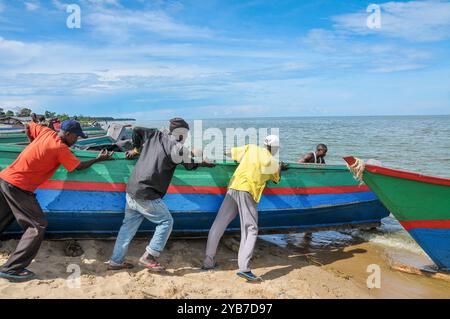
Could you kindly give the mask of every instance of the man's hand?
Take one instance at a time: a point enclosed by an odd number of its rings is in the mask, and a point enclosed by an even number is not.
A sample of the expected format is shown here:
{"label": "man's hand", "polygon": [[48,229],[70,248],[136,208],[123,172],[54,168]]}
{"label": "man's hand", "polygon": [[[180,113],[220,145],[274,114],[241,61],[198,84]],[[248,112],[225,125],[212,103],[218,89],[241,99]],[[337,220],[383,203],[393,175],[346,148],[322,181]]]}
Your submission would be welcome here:
{"label": "man's hand", "polygon": [[115,152],[108,152],[108,150],[107,149],[103,149],[98,155],[97,157],[97,161],[105,161],[114,159],[112,157],[114,153]]}
{"label": "man's hand", "polygon": [[125,155],[127,159],[131,160],[138,156],[140,154],[135,150],[137,149],[132,149],[134,150],[128,151],[126,152]]}
{"label": "man's hand", "polygon": [[109,152],[105,149],[104,149],[98,154],[97,158],[93,159],[90,160],[85,162],[81,162],[79,166],[75,169],[78,171],[81,171],[86,169],[90,167],[94,164],[98,162],[111,160],[113,159],[112,157],[114,153],[115,152]]}
{"label": "man's hand", "polygon": [[39,121],[36,114],[34,113],[32,113],[31,116],[31,118],[34,123],[38,123]]}
{"label": "man's hand", "polygon": [[201,167],[205,167],[212,168],[216,166],[216,163],[214,162],[212,162],[208,160],[209,161],[203,161],[200,165]]}
{"label": "man's hand", "polygon": [[285,171],[289,169],[289,164],[282,162],[280,162],[280,169],[281,171]]}
{"label": "man's hand", "polygon": [[205,167],[212,168],[216,166],[216,165],[215,161],[213,161],[209,159],[206,157],[205,157],[200,165],[201,167]]}

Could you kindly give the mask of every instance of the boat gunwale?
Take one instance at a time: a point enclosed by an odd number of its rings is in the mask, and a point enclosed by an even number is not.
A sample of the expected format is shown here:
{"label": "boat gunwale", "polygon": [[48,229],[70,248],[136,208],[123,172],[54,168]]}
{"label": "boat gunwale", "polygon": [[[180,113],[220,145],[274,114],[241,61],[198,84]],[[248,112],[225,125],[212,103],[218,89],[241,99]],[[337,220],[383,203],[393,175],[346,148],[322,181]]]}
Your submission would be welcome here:
{"label": "boat gunwale", "polygon": [[[365,169],[370,172],[373,173],[403,179],[422,182],[426,183],[446,186],[450,186],[450,179],[428,175],[402,170],[378,166],[370,164],[365,164]],[[354,156],[349,156],[343,158],[349,165],[353,165],[356,160]]]}
{"label": "boat gunwale", "polygon": [[[309,169],[317,172],[330,170],[337,171],[348,172],[348,168],[344,165],[317,164],[311,163],[289,163],[289,170],[295,170],[300,169],[305,170]],[[0,152],[21,153],[27,145],[22,145],[11,143],[12,144],[0,144]],[[90,158],[96,158],[98,154],[98,151],[79,150],[75,149],[71,149],[74,154],[79,157]],[[128,162],[133,162],[133,160],[129,160],[125,158],[125,153],[120,153],[116,152],[113,156],[113,160],[125,160]],[[222,162],[216,162],[216,166],[237,166],[237,163],[232,161],[226,161]],[[179,167],[182,169],[184,167]]]}

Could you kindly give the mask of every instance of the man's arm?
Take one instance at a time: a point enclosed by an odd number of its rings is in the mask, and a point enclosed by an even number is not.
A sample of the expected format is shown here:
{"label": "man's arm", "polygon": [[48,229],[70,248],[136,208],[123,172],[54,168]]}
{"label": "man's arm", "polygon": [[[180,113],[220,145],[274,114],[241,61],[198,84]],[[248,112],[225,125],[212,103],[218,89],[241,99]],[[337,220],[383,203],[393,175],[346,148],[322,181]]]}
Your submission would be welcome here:
{"label": "man's arm", "polygon": [[231,158],[232,157],[231,150],[232,149],[227,149],[229,150],[225,150],[223,154],[224,154],[224,156]]}
{"label": "man's arm", "polygon": [[127,159],[133,159],[139,155],[142,147],[144,143],[151,135],[155,133],[156,129],[151,129],[140,127],[136,127],[133,129],[132,140],[132,145],[133,149],[125,154]]}
{"label": "man's arm", "polygon": [[202,150],[196,149],[194,149],[190,150],[185,147],[181,148],[181,152],[189,152],[189,157],[190,161],[189,162],[185,162],[183,161],[182,165],[188,170],[193,170],[198,168],[199,167],[206,167],[211,168],[217,166],[214,162],[209,160],[208,158],[204,158],[201,163],[196,163],[194,158],[197,157],[202,157],[203,159],[203,154]]}
{"label": "man's arm", "polygon": [[237,147],[232,148],[224,151],[224,155],[228,157],[237,162],[240,162],[247,149],[248,146],[246,144],[245,146]]}
{"label": "man's arm", "polygon": [[82,162],[76,168],[77,171],[80,171],[86,169],[90,167],[94,164],[99,162],[108,160],[112,160],[112,155],[115,153],[113,152],[110,153],[105,149],[98,154],[97,158],[93,159],[88,161]]}
{"label": "man's arm", "polygon": [[313,157],[313,154],[311,153],[306,154],[303,158],[302,158],[297,162],[299,163],[309,163]]}
{"label": "man's arm", "polygon": [[34,124],[26,123],[25,126],[25,131],[27,136],[30,143],[33,142],[38,133],[36,129],[36,126],[38,122],[37,116],[34,112],[32,115],[31,113],[32,123]]}

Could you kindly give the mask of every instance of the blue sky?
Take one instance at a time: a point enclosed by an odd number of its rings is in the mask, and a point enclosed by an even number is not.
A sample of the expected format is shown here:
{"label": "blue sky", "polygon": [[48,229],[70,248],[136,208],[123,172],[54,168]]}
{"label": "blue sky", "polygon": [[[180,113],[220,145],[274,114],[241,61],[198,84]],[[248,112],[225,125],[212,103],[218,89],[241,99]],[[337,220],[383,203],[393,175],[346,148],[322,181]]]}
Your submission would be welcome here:
{"label": "blue sky", "polygon": [[[108,115],[144,119],[167,119],[178,115],[192,119],[229,117],[369,115],[401,115],[450,114],[450,1],[398,1],[388,2],[316,0],[189,1],[97,0],[0,0],[0,106],[4,108],[27,106],[38,112],[48,109],[72,114]],[[371,2],[381,6],[381,29],[369,29],[366,24],[367,16],[366,8]],[[81,7],[81,29],[68,29],[66,6],[73,3]]]}

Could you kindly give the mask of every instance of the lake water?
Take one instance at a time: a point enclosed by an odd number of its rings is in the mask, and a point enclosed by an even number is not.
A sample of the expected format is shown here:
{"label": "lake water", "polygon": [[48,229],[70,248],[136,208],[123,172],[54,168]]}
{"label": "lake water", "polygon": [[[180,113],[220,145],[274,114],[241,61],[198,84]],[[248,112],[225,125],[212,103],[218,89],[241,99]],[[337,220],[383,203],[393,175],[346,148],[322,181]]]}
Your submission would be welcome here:
{"label": "lake water", "polygon": [[[272,128],[279,129],[279,134],[282,147],[280,153],[281,160],[289,162],[297,161],[300,156],[313,150],[318,143],[325,143],[328,147],[328,153],[326,159],[328,164],[345,164],[341,157],[351,155],[364,159],[375,159],[379,161],[385,166],[417,172],[430,175],[450,178],[450,116],[379,116],[377,117],[304,117],[282,118],[226,119],[202,120],[203,129],[212,128],[219,128],[225,134],[225,128],[238,128],[249,129]],[[421,250],[396,221],[391,217],[387,217],[378,231],[322,232],[313,234],[312,243],[319,246],[336,245],[344,245],[356,238],[362,238],[378,244],[390,247],[408,250],[420,254],[424,254]],[[268,240],[282,244],[288,241],[302,243],[301,236],[289,235],[287,236],[263,236]],[[135,124],[144,126],[161,128],[168,127],[167,121],[146,121],[138,120]],[[192,125],[194,121],[188,121]]]}

